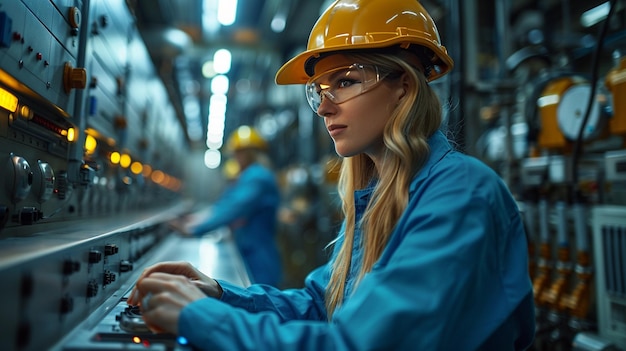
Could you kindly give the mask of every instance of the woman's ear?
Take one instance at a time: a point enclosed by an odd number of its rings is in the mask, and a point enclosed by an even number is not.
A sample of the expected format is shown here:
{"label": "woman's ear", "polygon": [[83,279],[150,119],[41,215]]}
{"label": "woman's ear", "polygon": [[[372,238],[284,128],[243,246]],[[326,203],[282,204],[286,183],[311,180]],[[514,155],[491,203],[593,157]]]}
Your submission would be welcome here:
{"label": "woman's ear", "polygon": [[398,86],[396,90],[396,94],[395,94],[398,103],[405,97],[409,89],[410,85],[410,79],[407,73],[405,72],[400,77]]}

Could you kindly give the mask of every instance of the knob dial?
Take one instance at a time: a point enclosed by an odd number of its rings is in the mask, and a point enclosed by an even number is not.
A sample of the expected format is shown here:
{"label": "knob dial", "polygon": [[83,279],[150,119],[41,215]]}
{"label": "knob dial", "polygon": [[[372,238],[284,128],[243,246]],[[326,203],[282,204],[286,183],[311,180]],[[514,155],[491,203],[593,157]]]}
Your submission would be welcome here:
{"label": "knob dial", "polygon": [[68,93],[73,89],[84,89],[86,86],[86,70],[83,68],[73,68],[70,62],[66,62],[64,68],[64,88],[66,93]]}
{"label": "knob dial", "polygon": [[34,188],[33,190],[37,197],[40,203],[42,203],[50,199],[53,193],[54,189],[55,176],[52,167],[47,163],[40,160],[38,162],[38,172],[35,173],[34,182],[33,184]]}
{"label": "knob dial", "polygon": [[69,23],[72,28],[79,28],[81,23],[81,14],[80,10],[76,7],[71,7],[69,10]]}
{"label": "knob dial", "polygon": [[31,171],[29,163],[22,157],[10,153],[10,161],[8,165],[8,175],[6,178],[7,182],[6,185],[14,203],[24,200],[28,195],[30,193],[33,180],[33,175]]}

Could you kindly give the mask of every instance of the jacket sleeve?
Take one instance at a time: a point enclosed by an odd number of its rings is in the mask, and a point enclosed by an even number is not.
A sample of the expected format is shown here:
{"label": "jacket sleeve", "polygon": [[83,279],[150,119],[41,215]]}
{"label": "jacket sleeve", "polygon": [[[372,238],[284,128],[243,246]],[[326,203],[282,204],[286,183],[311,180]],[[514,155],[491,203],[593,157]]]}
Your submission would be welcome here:
{"label": "jacket sleeve", "polygon": [[301,302],[284,295],[270,303],[262,303],[260,308],[253,303],[259,299],[244,297],[235,305],[212,299],[201,299],[184,308],[179,320],[179,332],[198,348],[206,350],[428,350],[481,350],[487,343],[499,350],[515,350],[513,344],[523,329],[533,329],[532,314],[526,314],[527,319],[519,319],[514,313],[520,304],[531,292],[527,269],[524,233],[513,203],[502,190],[495,176],[486,176],[462,163],[459,167],[448,167],[432,174],[414,196],[378,263],[363,279],[352,295],[334,314],[332,321],[289,318],[308,314],[297,307]]}
{"label": "jacket sleeve", "polygon": [[214,203],[208,217],[194,227],[193,230],[194,235],[200,235],[223,226],[227,225],[238,219],[246,217],[251,213],[255,211],[258,200],[263,195],[266,188],[271,185],[266,177],[256,169],[251,169],[249,173],[242,176],[233,187],[224,192],[220,198]]}
{"label": "jacket sleeve", "polygon": [[220,280],[219,283],[224,291],[221,300],[229,305],[244,309],[250,312],[270,311],[277,314],[280,320],[284,321],[292,319],[326,320],[326,312],[324,304],[324,295],[325,287],[328,281],[328,270],[327,266],[321,266],[309,274],[305,280],[305,288],[301,289],[293,289],[281,290],[269,285],[257,284],[245,288]]}

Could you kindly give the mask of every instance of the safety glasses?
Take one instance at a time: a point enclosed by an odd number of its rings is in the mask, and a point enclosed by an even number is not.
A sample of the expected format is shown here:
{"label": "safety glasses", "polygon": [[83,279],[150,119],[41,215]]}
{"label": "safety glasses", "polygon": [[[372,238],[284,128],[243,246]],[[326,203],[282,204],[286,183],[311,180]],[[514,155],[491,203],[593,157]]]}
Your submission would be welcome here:
{"label": "safety glasses", "polygon": [[355,63],[351,65],[336,68],[313,77],[306,83],[306,95],[309,105],[316,114],[323,99],[327,98],[335,104],[340,104],[358,96],[372,89],[388,75],[388,73],[381,74],[377,66],[373,65]]}

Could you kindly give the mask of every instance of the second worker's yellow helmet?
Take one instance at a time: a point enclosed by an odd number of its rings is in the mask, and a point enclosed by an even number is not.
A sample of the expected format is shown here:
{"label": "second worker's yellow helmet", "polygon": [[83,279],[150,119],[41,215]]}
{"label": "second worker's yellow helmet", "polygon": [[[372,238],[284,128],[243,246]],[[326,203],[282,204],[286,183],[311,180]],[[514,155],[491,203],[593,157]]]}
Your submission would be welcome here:
{"label": "second worker's yellow helmet", "polygon": [[268,146],[266,140],[253,128],[249,126],[245,125],[237,128],[230,136],[228,140],[226,145],[227,151],[231,152],[243,149],[251,148],[263,150],[266,150]]}

